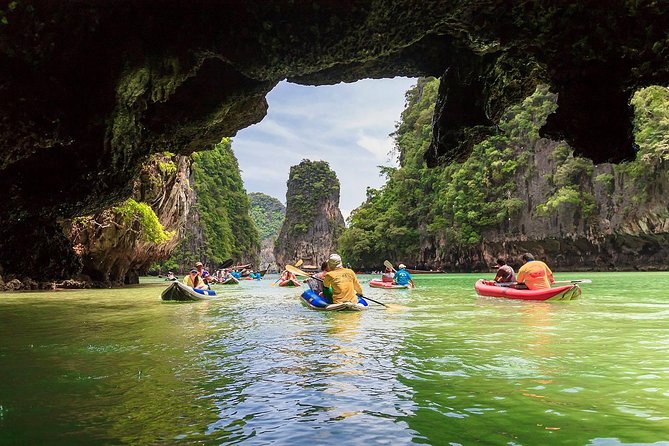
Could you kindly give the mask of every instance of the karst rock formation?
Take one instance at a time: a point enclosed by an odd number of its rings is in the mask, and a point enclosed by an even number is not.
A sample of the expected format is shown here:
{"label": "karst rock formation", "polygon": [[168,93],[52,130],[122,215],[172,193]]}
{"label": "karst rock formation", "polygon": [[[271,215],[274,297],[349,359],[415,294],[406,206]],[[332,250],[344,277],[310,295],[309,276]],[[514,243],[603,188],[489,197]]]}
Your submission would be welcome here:
{"label": "karst rock formation", "polygon": [[542,135],[566,140],[577,152],[598,162],[630,159],[634,153],[629,97],[638,87],[669,84],[669,9],[663,1],[577,1],[437,0],[283,1],[249,0],[169,2],[118,1],[86,2],[66,1],[9,1],[0,5],[0,256],[0,273],[22,273],[56,278],[76,274],[82,267],[58,221],[95,213],[129,197],[143,161],[151,154],[167,150],[182,155],[210,148],[224,137],[261,120],[267,112],[266,94],[282,79],[310,86],[396,76],[440,76],[440,94],[433,121],[434,141],[424,156],[431,165],[465,158],[474,143],[497,131],[495,124],[504,109],[532,92],[539,81],[559,94],[558,108],[542,129]]}
{"label": "karst rock formation", "polygon": [[344,220],[339,208],[340,184],[335,173],[325,161],[317,161],[303,160],[300,164],[291,167],[286,196],[286,216],[276,241],[274,249],[275,262],[281,270],[287,264],[293,264],[299,260],[303,260],[305,268],[318,269],[321,263],[328,259],[329,255],[336,251],[338,238],[344,228]]}

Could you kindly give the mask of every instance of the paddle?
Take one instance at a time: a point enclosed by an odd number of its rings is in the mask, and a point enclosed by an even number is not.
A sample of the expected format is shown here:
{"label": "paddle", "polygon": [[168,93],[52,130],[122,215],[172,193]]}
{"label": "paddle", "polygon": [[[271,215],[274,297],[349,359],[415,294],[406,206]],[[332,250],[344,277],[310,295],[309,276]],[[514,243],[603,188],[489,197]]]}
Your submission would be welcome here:
{"label": "paddle", "polygon": [[226,259],[222,264],[219,269],[226,269],[233,265],[233,261],[234,263],[233,259]]}
{"label": "paddle", "polygon": [[567,280],[559,281],[555,281],[554,284],[569,284],[588,283],[592,283],[592,280],[590,279],[576,279],[572,280]]}
{"label": "paddle", "polygon": [[294,266],[296,267],[300,267],[303,263],[303,260],[301,259],[299,259]]}
{"label": "paddle", "polygon": [[[295,274],[307,277],[310,277],[316,280],[323,282],[323,279],[320,278],[312,275],[310,275],[296,267],[292,265],[286,265],[286,270]],[[373,302],[388,308],[388,305],[385,304],[379,301],[377,301],[366,296],[361,296],[362,298]]]}

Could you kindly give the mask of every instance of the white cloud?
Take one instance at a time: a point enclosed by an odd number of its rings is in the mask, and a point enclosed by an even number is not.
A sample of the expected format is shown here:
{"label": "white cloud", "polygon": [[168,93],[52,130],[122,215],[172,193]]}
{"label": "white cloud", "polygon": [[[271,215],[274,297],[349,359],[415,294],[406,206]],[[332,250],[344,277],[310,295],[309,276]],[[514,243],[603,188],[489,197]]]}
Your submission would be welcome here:
{"label": "white cloud", "polygon": [[387,163],[390,158],[390,153],[394,146],[394,140],[389,136],[383,139],[371,137],[363,134],[358,139],[356,142],[358,145],[366,150],[382,163]]}

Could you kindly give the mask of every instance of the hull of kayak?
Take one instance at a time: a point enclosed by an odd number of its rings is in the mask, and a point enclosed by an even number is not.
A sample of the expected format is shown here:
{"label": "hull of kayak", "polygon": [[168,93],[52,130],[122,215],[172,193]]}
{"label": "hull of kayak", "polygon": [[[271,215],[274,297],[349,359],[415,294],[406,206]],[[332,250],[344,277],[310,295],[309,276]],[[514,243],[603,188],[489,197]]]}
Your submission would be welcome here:
{"label": "hull of kayak", "polygon": [[575,284],[546,289],[534,290],[521,290],[509,287],[496,286],[493,281],[479,279],[475,284],[475,289],[478,295],[483,296],[522,300],[541,301],[567,301],[577,299],[581,294],[581,288]]}
{"label": "hull of kayak", "polygon": [[409,285],[401,285],[395,284],[392,282],[383,282],[382,280],[378,279],[372,279],[369,283],[370,287],[378,288],[393,289],[409,289],[412,287]]}
{"label": "hull of kayak", "polygon": [[161,295],[162,300],[167,301],[189,301],[206,300],[216,295],[216,292],[211,290],[206,290],[194,289],[179,282],[173,282],[170,286],[163,291]]}
{"label": "hull of kayak", "polygon": [[367,308],[368,304],[363,297],[358,296],[358,302],[356,303],[348,302],[337,304],[330,303],[326,301],[320,296],[310,289],[301,294],[300,299],[302,303],[312,309],[322,311],[361,311]]}
{"label": "hull of kayak", "polygon": [[278,284],[279,286],[284,287],[300,287],[301,285],[302,284],[298,281],[294,281],[296,280],[289,279],[289,280],[280,281]]}
{"label": "hull of kayak", "polygon": [[240,284],[239,279],[236,278],[231,276],[232,277],[229,277],[220,282],[219,283],[223,285],[229,285]]}

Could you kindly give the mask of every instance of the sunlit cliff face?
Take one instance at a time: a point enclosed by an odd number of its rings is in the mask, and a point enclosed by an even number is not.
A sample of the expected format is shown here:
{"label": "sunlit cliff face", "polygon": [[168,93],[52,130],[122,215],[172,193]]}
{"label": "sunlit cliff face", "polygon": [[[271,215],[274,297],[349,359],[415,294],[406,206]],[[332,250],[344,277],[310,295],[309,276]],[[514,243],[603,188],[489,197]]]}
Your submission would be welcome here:
{"label": "sunlit cliff face", "polygon": [[652,84],[667,85],[669,12],[658,2],[636,2],[634,6],[605,2],[522,2],[510,7],[508,1],[415,1],[403,0],[266,2],[265,0],[152,4],[145,2],[13,2],[0,8],[0,235],[0,266],[6,271],[39,272],[43,277],[71,275],[79,267],[65,238],[58,234],[56,219],[98,211],[130,195],[131,181],[148,154],[166,150],[184,154],[202,150],[264,117],[266,110],[265,94],[281,79],[313,85],[395,76],[441,76],[442,84],[433,122],[434,140],[425,156],[430,165],[465,158],[474,144],[497,130],[495,124],[504,109],[529,94],[538,82],[548,83],[559,96],[559,108],[542,130],[545,136],[564,139],[578,152],[597,161],[629,159],[634,153],[628,99],[636,88]]}

